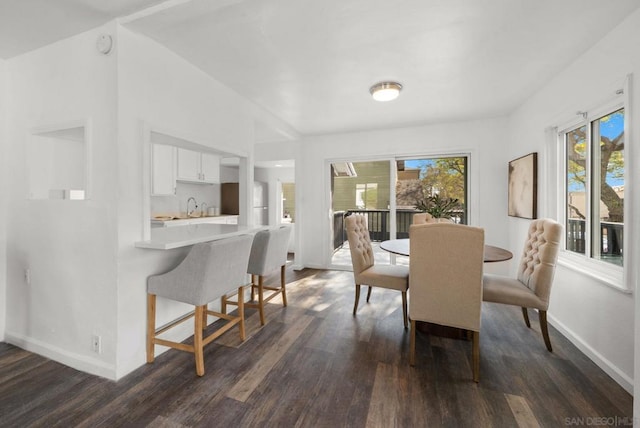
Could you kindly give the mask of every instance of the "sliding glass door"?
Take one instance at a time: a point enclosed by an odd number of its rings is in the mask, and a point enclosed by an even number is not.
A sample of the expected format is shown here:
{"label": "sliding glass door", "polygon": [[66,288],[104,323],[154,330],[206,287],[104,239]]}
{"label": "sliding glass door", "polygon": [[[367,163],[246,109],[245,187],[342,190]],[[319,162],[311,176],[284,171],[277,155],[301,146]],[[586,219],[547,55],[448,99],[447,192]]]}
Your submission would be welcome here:
{"label": "sliding glass door", "polygon": [[447,215],[457,223],[466,224],[468,216],[467,207],[468,194],[467,187],[468,156],[430,156],[381,160],[335,162],[331,164],[330,177],[332,221],[331,228],[333,240],[331,251],[331,266],[337,268],[351,268],[351,259],[347,239],[344,229],[344,217],[352,213],[367,215],[369,230],[369,235],[372,242],[376,263],[408,264],[408,257],[394,256],[380,249],[379,243],[385,240],[399,238],[408,238],[414,214],[426,210],[430,212],[433,208],[433,200],[447,200],[451,202],[450,209]]}

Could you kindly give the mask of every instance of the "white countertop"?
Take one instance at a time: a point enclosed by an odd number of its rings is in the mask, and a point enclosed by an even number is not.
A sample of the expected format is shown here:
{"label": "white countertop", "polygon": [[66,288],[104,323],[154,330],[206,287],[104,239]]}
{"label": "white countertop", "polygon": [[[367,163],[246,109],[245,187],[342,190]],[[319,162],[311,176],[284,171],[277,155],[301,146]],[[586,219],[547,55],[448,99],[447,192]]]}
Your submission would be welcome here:
{"label": "white countertop", "polygon": [[151,224],[155,226],[165,226],[169,225],[173,226],[193,224],[204,223],[220,223],[221,220],[224,224],[224,220],[232,218],[238,218],[238,215],[232,215],[222,214],[224,215],[214,216],[191,217],[153,218],[151,220]]}
{"label": "white countertop", "polygon": [[134,243],[137,248],[166,250],[178,248],[191,245],[202,242],[206,242],[244,234],[252,234],[262,229],[267,228],[267,226],[242,226],[230,224],[217,224],[203,223],[172,227],[151,229],[151,239],[147,241],[141,241]]}

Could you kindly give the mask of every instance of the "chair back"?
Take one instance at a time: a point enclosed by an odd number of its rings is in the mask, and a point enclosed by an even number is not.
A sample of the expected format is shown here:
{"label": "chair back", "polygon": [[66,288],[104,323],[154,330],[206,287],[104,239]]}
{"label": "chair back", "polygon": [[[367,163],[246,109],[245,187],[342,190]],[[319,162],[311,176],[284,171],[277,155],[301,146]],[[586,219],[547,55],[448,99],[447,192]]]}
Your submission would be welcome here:
{"label": "chair back", "polygon": [[349,244],[354,276],[358,283],[358,275],[362,272],[374,265],[375,261],[368,230],[367,216],[359,214],[352,214],[344,218],[344,222]]}
{"label": "chair back", "polygon": [[560,244],[563,233],[562,225],[551,219],[538,219],[532,221],[528,230],[528,235],[524,247],[522,255],[517,272],[517,279],[534,292],[540,299],[548,304],[551,287],[553,280]]}
{"label": "chair back", "polygon": [[148,292],[177,301],[199,306],[206,304],[219,298],[223,295],[233,291],[246,282],[246,268],[250,252],[253,237],[249,234],[235,237],[196,244],[191,249],[183,261],[174,269],[164,274],[148,277]]}
{"label": "chair back", "polygon": [[254,237],[249,260],[246,272],[255,275],[265,275],[286,264],[288,251],[288,246],[291,229],[289,226],[283,226],[257,232]]}
{"label": "chair back", "polygon": [[484,229],[449,223],[432,223],[434,224],[410,225],[410,239],[409,314],[411,319],[471,330],[479,332],[481,315],[484,238]]}
{"label": "chair back", "polygon": [[420,213],[418,213],[414,214],[412,220],[412,224],[425,224],[434,218],[428,213],[424,212]]}

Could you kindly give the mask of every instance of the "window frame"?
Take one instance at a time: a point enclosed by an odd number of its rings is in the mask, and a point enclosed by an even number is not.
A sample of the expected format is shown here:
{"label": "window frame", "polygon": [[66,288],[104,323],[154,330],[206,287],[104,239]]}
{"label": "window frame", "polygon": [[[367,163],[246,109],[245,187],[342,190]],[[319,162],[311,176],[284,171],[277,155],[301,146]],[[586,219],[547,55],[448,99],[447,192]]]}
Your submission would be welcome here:
{"label": "window frame", "polygon": [[[592,171],[592,122],[597,120],[620,109],[624,109],[625,113],[624,121],[625,145],[624,151],[625,165],[624,175],[626,187],[629,181],[628,147],[629,137],[629,122],[630,118],[626,93],[629,91],[625,90],[616,92],[617,96],[609,101],[601,104],[597,107],[584,112],[577,112],[578,117],[569,120],[556,127],[557,131],[553,140],[557,162],[555,167],[557,194],[557,210],[556,219],[562,224],[566,231],[567,223],[567,160],[565,135],[570,132],[584,125],[586,129],[589,148],[586,153],[586,172],[588,179],[585,188],[585,193],[590,196],[585,200],[586,205],[588,229],[585,238],[586,243],[585,254],[577,253],[566,249],[566,232],[561,243],[561,249],[558,259],[558,264],[583,273],[605,284],[625,293],[631,293],[632,289],[626,286],[625,277],[629,267],[629,257],[623,267],[594,258],[592,254],[593,204],[592,184],[593,180]],[[629,228],[625,225],[623,232],[623,242],[629,243]],[[629,203],[625,203],[624,214],[625,219],[629,218]]]}

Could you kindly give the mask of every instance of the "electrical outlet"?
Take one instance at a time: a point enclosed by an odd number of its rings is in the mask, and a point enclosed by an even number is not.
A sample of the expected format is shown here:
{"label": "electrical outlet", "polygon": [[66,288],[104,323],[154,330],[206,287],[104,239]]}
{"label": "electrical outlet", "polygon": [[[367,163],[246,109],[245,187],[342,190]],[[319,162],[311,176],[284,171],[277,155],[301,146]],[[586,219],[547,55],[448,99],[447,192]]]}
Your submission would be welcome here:
{"label": "electrical outlet", "polygon": [[24,275],[25,281],[27,285],[31,285],[31,273],[29,268],[26,268],[24,271]]}
{"label": "electrical outlet", "polygon": [[96,354],[101,354],[101,336],[97,335],[93,335],[92,338],[92,348],[93,352],[98,353]]}

